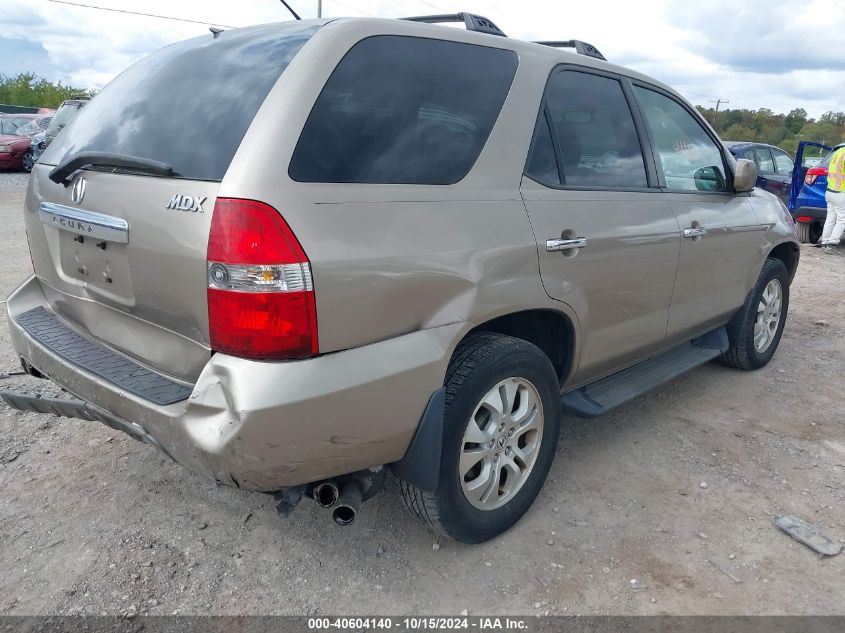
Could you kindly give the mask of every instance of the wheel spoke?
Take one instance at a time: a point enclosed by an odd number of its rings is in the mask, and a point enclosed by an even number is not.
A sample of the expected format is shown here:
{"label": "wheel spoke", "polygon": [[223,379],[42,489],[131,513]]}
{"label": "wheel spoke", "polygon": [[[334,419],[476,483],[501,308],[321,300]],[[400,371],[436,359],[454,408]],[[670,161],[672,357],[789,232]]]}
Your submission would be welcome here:
{"label": "wheel spoke", "polygon": [[521,424],[536,408],[536,404],[529,390],[524,387],[520,387],[519,392],[519,406],[511,415],[511,419],[518,424]]}
{"label": "wheel spoke", "polygon": [[496,428],[496,424],[492,420],[488,421],[484,429],[480,428],[474,419],[469,422],[464,437],[464,444],[468,443],[475,444],[484,444],[492,440],[494,436]]}
{"label": "wheel spoke", "polygon": [[505,487],[500,491],[503,496],[508,496],[517,487],[519,487],[524,476],[522,468],[509,456],[505,456],[502,466],[508,473],[505,482]]}
{"label": "wheel spoke", "polygon": [[505,414],[506,409],[503,406],[503,402],[501,394],[499,390],[494,391],[490,390],[482,400],[480,406],[487,409],[491,415],[491,419],[497,423]]}
{"label": "wheel spoke", "polygon": [[481,504],[484,500],[484,496],[491,486],[491,482],[494,478],[494,471],[492,461],[484,462],[483,468],[477,477],[463,484],[464,492],[468,499]]}
{"label": "wheel spoke", "polygon": [[499,387],[499,391],[502,403],[502,411],[507,416],[511,415],[517,391],[519,386],[516,381],[508,381]]}
{"label": "wheel spoke", "polygon": [[459,475],[463,478],[469,470],[475,466],[480,461],[484,460],[489,457],[492,449],[485,447],[477,447],[479,448],[468,449],[464,449],[461,454],[459,462]]}
{"label": "wheel spoke", "polygon": [[[502,468],[500,463],[495,462],[492,464],[491,475],[489,478],[489,484],[484,491],[480,498],[480,501],[485,504],[491,501],[491,499],[498,491]],[[492,501],[496,501],[495,497]]]}
{"label": "wheel spoke", "polygon": [[534,407],[526,417],[520,423],[517,429],[515,438],[523,434],[528,431],[536,428],[540,417],[538,408]]}

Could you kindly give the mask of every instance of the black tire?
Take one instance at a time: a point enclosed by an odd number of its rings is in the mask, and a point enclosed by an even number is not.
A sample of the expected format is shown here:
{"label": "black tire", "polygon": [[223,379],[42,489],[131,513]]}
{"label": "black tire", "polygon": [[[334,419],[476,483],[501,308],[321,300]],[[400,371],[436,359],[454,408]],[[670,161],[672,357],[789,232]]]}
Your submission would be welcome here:
{"label": "black tire", "polygon": [[34,166],[35,162],[33,159],[33,152],[31,149],[26,151],[22,157],[21,163],[23,171],[27,172],[27,173],[31,172]]}
{"label": "black tire", "polygon": [[803,243],[815,244],[821,236],[822,230],[822,225],[818,222],[810,222],[808,223],[800,222],[795,224],[796,232],[800,242]]}
{"label": "black tire", "polygon": [[[755,285],[746,302],[729,327],[731,334],[731,347],[720,358],[722,363],[731,367],[744,370],[753,370],[761,368],[769,362],[777,349],[781,338],[789,306],[789,274],[785,266],[780,260],[769,258],[765,263]],[[772,279],[776,279],[780,282],[782,295],[780,317],[774,336],[767,348],[760,352],[754,346],[754,328],[757,317],[757,308],[764,290]]]}
{"label": "black tire", "polygon": [[[539,348],[521,339],[489,333],[477,333],[469,336],[457,347],[447,371],[443,444],[438,486],[436,492],[428,493],[400,479],[399,483],[405,504],[418,518],[442,535],[464,543],[481,543],[507,531],[526,513],[539,492],[547,476],[557,450],[560,427],[560,388],[556,373],[549,359]],[[495,509],[481,510],[472,505],[464,495],[458,470],[458,462],[466,429],[482,397],[499,382],[514,377],[531,382],[539,395],[543,411],[543,431],[534,465],[521,487],[507,503]]]}

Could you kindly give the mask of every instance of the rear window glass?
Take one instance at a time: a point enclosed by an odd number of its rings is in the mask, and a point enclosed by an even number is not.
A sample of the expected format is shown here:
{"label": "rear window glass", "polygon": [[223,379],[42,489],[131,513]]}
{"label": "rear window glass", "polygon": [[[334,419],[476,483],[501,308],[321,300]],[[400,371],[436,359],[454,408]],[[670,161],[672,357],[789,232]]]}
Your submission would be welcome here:
{"label": "rear window glass", "polygon": [[376,36],[361,41],[350,50],[334,71],[312,109],[293,155],[289,171],[291,178],[303,182],[437,184],[452,184],[464,178],[476,161],[497,119],[515,74],[519,59],[513,51],[439,40],[398,36]]}
{"label": "rear window glass", "polygon": [[155,52],[126,70],[83,108],[49,147],[41,159],[43,163],[55,165],[81,151],[97,151],[131,155],[168,163],[180,177],[203,180],[220,180],[224,175],[254,116],[282,72],[320,25],[291,23],[225,31],[215,38],[210,34],[173,45]]}
{"label": "rear window glass", "polygon": [[64,103],[60,106],[55,115],[52,119],[48,128],[51,135],[55,135],[63,128],[68,125],[78,112],[85,104],[84,102],[74,102],[72,103]]}

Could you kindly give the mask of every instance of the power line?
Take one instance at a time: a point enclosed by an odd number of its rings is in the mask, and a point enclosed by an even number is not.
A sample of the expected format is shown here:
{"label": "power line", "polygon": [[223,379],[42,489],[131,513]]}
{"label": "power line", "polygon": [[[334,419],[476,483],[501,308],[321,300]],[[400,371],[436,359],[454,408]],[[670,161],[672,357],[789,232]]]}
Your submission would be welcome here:
{"label": "power line", "polygon": [[281,2],[288,10],[293,16],[296,20],[301,20],[301,18],[294,10],[286,0],[280,0]]}
{"label": "power line", "polygon": [[709,100],[710,103],[716,103],[713,120],[713,125],[715,126],[719,111],[719,107],[723,104],[729,104],[731,101],[719,98],[715,100]]}
{"label": "power line", "polygon": [[72,2],[65,0],[46,0],[49,2],[79,7],[140,16],[184,22],[206,26],[213,25],[222,26],[228,28],[239,28],[233,26],[211,21],[200,21],[161,15],[132,11],[105,7]]}

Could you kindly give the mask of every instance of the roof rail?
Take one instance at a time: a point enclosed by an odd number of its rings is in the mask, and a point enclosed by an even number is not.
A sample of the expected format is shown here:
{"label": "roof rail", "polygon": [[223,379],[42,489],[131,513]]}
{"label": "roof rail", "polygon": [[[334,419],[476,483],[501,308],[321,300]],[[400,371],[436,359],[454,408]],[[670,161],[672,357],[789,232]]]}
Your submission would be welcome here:
{"label": "roof rail", "polygon": [[490,20],[482,16],[469,13],[461,12],[462,13],[409,17],[401,19],[410,21],[433,24],[443,23],[462,22],[465,24],[466,30],[480,32],[505,37],[507,36]]}
{"label": "roof rail", "polygon": [[607,61],[605,58],[596,47],[586,42],[579,40],[569,40],[567,41],[537,41],[533,43],[558,48],[574,48],[578,54],[589,56],[605,61]]}

